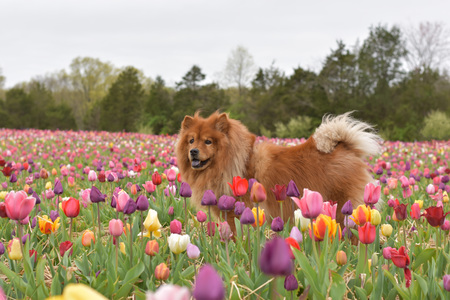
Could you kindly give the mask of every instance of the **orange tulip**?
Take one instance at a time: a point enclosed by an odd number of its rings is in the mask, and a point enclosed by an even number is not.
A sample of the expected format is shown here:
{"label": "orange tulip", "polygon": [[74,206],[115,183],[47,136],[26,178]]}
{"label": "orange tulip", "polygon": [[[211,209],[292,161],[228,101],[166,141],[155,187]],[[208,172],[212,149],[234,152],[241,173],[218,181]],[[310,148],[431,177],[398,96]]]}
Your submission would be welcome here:
{"label": "orange tulip", "polygon": [[370,222],[371,220],[371,209],[365,205],[359,205],[353,212],[352,216],[351,217],[354,222],[358,225],[363,226],[366,222]]}
{"label": "orange tulip", "polygon": [[[264,209],[259,208],[259,226],[262,226],[264,223],[266,218],[265,217]],[[254,224],[251,225],[254,227],[256,227],[257,213],[256,207],[255,206],[252,210],[252,212],[254,216],[255,220]]]}
{"label": "orange tulip", "polygon": [[170,274],[170,270],[169,269],[165,263],[160,263],[155,269],[155,275],[156,279],[161,280],[167,280]]}
{"label": "orange tulip", "polygon": [[95,238],[94,234],[91,230],[87,229],[88,230],[85,230],[82,236],[82,245],[86,247],[90,247],[92,242],[95,243]]}
{"label": "orange tulip", "polygon": [[[341,236],[341,230],[340,225],[336,223],[336,220],[331,218],[330,216],[322,214],[320,214],[316,219],[313,224],[314,224],[314,235],[316,240],[321,241],[325,238],[325,234],[328,228],[328,235],[331,239],[335,237],[337,233],[340,240]],[[312,235],[311,232],[311,223],[309,226],[310,236]]]}

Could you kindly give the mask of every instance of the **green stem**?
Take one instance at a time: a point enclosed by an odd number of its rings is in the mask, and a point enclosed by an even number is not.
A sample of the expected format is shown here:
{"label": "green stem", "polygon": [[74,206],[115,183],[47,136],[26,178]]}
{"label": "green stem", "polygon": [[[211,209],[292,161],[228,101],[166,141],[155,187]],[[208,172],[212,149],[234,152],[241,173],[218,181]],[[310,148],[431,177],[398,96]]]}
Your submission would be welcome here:
{"label": "green stem", "polygon": [[256,203],[256,208],[257,216],[256,221],[257,231],[257,235],[256,244],[257,242],[256,249],[257,249],[256,254],[256,259],[258,259],[260,252],[259,254],[260,248],[260,236],[259,219],[259,205],[260,204]]}
{"label": "green stem", "polygon": [[116,264],[115,265],[116,276],[118,276],[118,259],[119,243],[119,237],[117,237],[116,240],[115,255],[116,253],[115,260]]}
{"label": "green stem", "polygon": [[134,266],[133,265],[133,252],[132,245],[133,247],[132,232],[132,221],[131,214],[129,218],[129,222],[130,228],[128,233],[129,235],[130,251],[130,267]]}
{"label": "green stem", "polygon": [[189,230],[188,226],[187,211],[187,202],[185,197],[184,199],[184,217],[185,227],[185,231],[188,235],[189,234],[188,230]]}
{"label": "green stem", "polygon": [[72,240],[72,224],[73,218],[68,218],[70,219],[69,224],[69,240]]}
{"label": "green stem", "polygon": [[281,218],[284,222],[283,215],[283,201],[279,201],[280,206]]}
{"label": "green stem", "polygon": [[100,203],[97,203],[97,211],[98,227],[98,240],[102,239],[101,238],[101,225],[100,210]]}
{"label": "green stem", "polygon": [[248,229],[247,235],[248,245],[249,264],[249,274],[251,274],[252,264],[252,252],[250,246],[250,225],[247,225]]}
{"label": "green stem", "polygon": [[215,230],[215,228],[213,228],[213,225],[211,221],[211,206],[209,205],[208,207],[209,223],[208,225],[210,229],[211,238],[212,256],[212,260],[216,261],[215,260],[214,241],[214,237],[213,233]]}

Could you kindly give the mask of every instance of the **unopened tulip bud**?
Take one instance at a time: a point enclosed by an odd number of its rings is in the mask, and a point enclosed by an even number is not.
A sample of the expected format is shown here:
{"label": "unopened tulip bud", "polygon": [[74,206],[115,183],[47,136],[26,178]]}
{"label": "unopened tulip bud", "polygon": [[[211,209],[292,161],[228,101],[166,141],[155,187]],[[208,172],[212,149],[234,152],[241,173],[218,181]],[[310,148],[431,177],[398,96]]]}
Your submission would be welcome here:
{"label": "unopened tulip bud", "polygon": [[157,241],[155,240],[151,240],[147,242],[145,250],[145,253],[150,256],[155,256],[155,254],[159,253],[159,245]]}
{"label": "unopened tulip bud", "polygon": [[382,235],[386,237],[390,237],[393,231],[393,227],[389,224],[382,224],[381,227],[381,231]]}
{"label": "unopened tulip bud", "polygon": [[200,252],[199,248],[195,245],[189,243],[187,246],[186,252],[188,257],[191,259],[196,259],[200,256]]}
{"label": "unopened tulip bud", "polygon": [[170,222],[170,232],[172,233],[181,234],[182,229],[182,225],[180,221],[176,220],[174,220]]}
{"label": "unopened tulip bud", "polygon": [[342,266],[343,265],[347,264],[347,256],[345,252],[341,250],[337,252],[336,259],[337,264]]}
{"label": "unopened tulip bud", "polygon": [[369,222],[373,223],[371,224],[376,226],[379,225],[381,222],[381,215],[378,210],[375,209],[371,209],[371,221]]}
{"label": "unopened tulip bud", "polygon": [[87,229],[88,230],[85,230],[82,236],[82,245],[86,247],[90,247],[92,242],[95,243],[95,238],[94,234],[91,230]]}
{"label": "unopened tulip bud", "polygon": [[155,278],[158,280],[167,280],[170,274],[170,270],[169,269],[165,263],[160,263],[155,269]]}

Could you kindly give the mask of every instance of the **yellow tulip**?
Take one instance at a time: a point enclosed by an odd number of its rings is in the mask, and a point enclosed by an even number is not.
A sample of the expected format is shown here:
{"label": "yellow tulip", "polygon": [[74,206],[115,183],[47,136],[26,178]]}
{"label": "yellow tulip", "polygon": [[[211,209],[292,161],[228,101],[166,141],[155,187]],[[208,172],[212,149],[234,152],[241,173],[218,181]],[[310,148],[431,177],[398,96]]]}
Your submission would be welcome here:
{"label": "yellow tulip", "polygon": [[9,253],[9,258],[12,260],[19,260],[23,258],[22,252],[20,246],[21,240],[20,242],[19,238],[13,238],[9,243],[7,247],[8,255]]}
{"label": "yellow tulip", "polygon": [[371,224],[376,226],[377,224],[378,226],[381,222],[381,216],[378,210],[374,209],[372,209],[371,212]]}
{"label": "yellow tulip", "polygon": [[444,191],[443,194],[443,201],[444,203],[448,203],[449,201],[449,197],[447,191]]}
{"label": "yellow tulip", "polygon": [[382,224],[381,227],[381,231],[382,235],[386,237],[390,237],[393,231],[393,227],[389,224]]}
{"label": "yellow tulip", "polygon": [[423,200],[416,200],[415,203],[419,204],[420,209],[422,209],[423,205]]}
{"label": "yellow tulip", "polygon": [[47,215],[42,216],[44,217],[39,217],[38,215],[38,222],[40,231],[44,234],[49,234],[56,231],[60,226],[59,220],[60,222],[60,217],[58,217],[53,223],[51,220]]}
{"label": "yellow tulip", "polygon": [[52,182],[48,181],[45,186],[45,189],[52,189]]}
{"label": "yellow tulip", "polygon": [[125,255],[126,255],[125,245],[124,242],[120,242],[119,247],[121,252]]}
{"label": "yellow tulip", "polygon": [[371,220],[371,209],[365,205],[359,205],[353,212],[352,216],[349,217],[358,225],[363,226],[366,222],[370,222]]}
{"label": "yellow tulip", "polygon": [[71,283],[66,286],[63,291],[63,294],[59,296],[55,296],[47,298],[47,300],[60,300],[58,299],[67,300],[80,300],[84,299],[95,300],[103,300],[108,299],[95,290],[88,286],[83,284],[77,284]]}
{"label": "yellow tulip", "polygon": [[1,191],[0,194],[0,199],[4,200],[6,197],[6,195],[9,193],[6,191]]}
{"label": "yellow tulip", "polygon": [[157,211],[150,209],[146,218],[143,224],[146,230],[147,231],[142,234],[145,236],[150,236],[150,232],[152,235],[156,237],[160,237],[161,236],[161,232],[160,230],[162,226],[158,218]]}

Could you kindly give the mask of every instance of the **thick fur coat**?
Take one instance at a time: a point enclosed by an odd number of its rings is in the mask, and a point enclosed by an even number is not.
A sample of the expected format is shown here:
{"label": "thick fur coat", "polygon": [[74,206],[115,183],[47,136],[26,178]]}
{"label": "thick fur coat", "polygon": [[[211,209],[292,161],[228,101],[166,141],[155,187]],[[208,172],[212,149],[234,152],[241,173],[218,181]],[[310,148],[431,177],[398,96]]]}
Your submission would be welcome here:
{"label": "thick fur coat", "polygon": [[[280,208],[271,189],[277,184],[286,185],[293,179],[302,195],[303,188],[320,192],[325,201],[331,200],[338,203],[337,221],[342,223],[343,217],[340,212],[342,205],[350,199],[354,207],[363,203],[364,188],[367,183],[373,181],[364,158],[370,155],[376,155],[381,151],[380,140],[370,125],[352,118],[349,113],[334,117],[325,116],[322,123],[305,143],[296,146],[286,147],[268,143],[255,143],[255,137],[241,122],[229,118],[227,114],[217,112],[204,119],[197,113],[192,117],[187,115],[182,123],[176,147],[177,160],[182,179],[190,185],[192,190],[191,202],[200,209],[202,196],[207,189],[212,190],[218,198],[224,194],[233,195],[228,183],[232,183],[234,175],[249,179],[254,178],[264,186],[267,192],[267,199],[261,205],[267,217],[280,216]],[[285,221],[294,216],[290,202],[282,206]],[[248,194],[241,199],[249,207],[253,207]],[[233,226],[234,213],[228,215],[228,223]],[[219,210],[214,206],[213,210],[217,217]]]}

